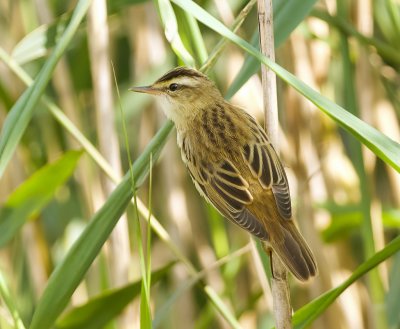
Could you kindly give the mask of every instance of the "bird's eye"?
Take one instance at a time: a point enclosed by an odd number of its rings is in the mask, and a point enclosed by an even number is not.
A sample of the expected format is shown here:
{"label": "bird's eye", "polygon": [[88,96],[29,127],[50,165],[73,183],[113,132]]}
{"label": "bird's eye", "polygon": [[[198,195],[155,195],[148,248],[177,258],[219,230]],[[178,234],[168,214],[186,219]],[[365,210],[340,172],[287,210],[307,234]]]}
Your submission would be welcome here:
{"label": "bird's eye", "polygon": [[179,87],[179,85],[175,83],[173,83],[169,85],[169,90],[172,91],[176,91]]}

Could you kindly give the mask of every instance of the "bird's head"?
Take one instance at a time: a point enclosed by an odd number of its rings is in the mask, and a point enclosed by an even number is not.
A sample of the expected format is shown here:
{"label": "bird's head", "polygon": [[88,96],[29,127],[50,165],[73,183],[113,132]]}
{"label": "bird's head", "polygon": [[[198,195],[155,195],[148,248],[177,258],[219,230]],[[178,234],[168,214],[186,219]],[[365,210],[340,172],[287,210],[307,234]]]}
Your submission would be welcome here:
{"label": "bird's head", "polygon": [[184,120],[189,120],[195,116],[201,111],[210,106],[216,102],[223,101],[223,98],[213,82],[205,75],[196,70],[184,67],[178,67],[165,74],[151,85],[142,87],[133,87],[128,90],[155,95],[161,101],[163,109],[167,117],[173,121],[178,127]]}

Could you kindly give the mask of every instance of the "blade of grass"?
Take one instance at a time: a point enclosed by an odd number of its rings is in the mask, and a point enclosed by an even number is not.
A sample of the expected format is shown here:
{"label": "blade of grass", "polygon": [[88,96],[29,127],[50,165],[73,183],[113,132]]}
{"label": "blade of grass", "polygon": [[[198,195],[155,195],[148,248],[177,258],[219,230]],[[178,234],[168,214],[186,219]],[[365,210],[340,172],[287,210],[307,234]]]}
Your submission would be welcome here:
{"label": "blade of grass", "polygon": [[[55,327],[58,329],[78,329],[82,328],[89,329],[94,329],[103,328],[106,324],[119,315],[130,302],[139,295],[141,288],[142,280],[140,280],[120,288],[107,291],[98,296],[92,298],[86,303],[70,310],[57,321]],[[162,268],[151,273],[152,285],[158,282],[168,274],[175,262],[171,262]]]}
{"label": "blade of grass", "polygon": [[280,66],[264,56],[254,47],[229,30],[226,26],[216,19],[195,3],[182,0],[173,0],[174,3],[190,13],[201,22],[221,35],[227,38],[266,65],[278,75],[283,80],[308,99],[343,128],[350,133],[379,157],[399,172],[400,172],[400,145],[368,124],[353,115],[341,107],[317,92]]}
{"label": "blade of grass", "polygon": [[[372,220],[370,211],[371,197],[369,190],[369,184],[364,165],[364,161],[361,146],[357,141],[347,135],[343,135],[344,145],[347,146],[347,151],[358,177],[360,186],[360,207],[363,217],[361,228],[361,235],[363,243],[363,249],[364,259],[370,258],[375,252],[375,245],[371,220]],[[340,35],[340,51],[342,67],[342,78],[340,82],[342,96],[344,105],[353,115],[359,115],[356,92],[354,82],[355,81],[354,72],[350,57],[350,51],[348,41],[346,35],[342,33]],[[385,312],[379,305],[382,305],[384,301],[384,294],[383,285],[378,270],[373,270],[368,275],[369,290],[373,304],[372,309],[374,314],[373,319],[375,326],[382,329],[387,328]],[[338,16],[348,18],[347,6],[347,2],[343,0],[337,0]]]}
{"label": "blade of grass", "polygon": [[392,26],[394,30],[395,41],[396,40],[400,40],[400,16],[398,2],[394,2],[393,0],[386,0],[385,2],[388,8],[389,15],[391,19]]}
{"label": "blade of grass", "polygon": [[70,14],[61,15],[53,24],[45,24],[40,26],[23,37],[13,49],[12,54],[12,58],[16,60],[18,64],[22,65],[45,56],[51,48],[56,45],[65,29],[70,18]]}
{"label": "blade of grass", "polygon": [[[148,291],[148,295],[147,306],[151,315],[151,311],[150,298],[151,276],[151,221],[152,199],[152,194],[153,178],[152,171],[153,163],[152,154],[150,154],[149,184],[148,205],[149,212],[147,220],[147,227],[146,242],[147,240],[146,248],[146,252],[147,256],[146,260],[147,280],[143,283],[147,283],[147,287],[144,288]],[[151,329],[151,322],[149,326]]]}
{"label": "blade of grass", "polygon": [[[125,210],[133,194],[131,182],[129,173],[128,173],[99,210],[95,213],[90,222],[64,258],[62,262],[53,272],[39,301],[33,316],[30,329],[48,329],[53,325],[56,319],[66,306],[72,294],[82,279],[122,214]],[[168,135],[171,131],[173,126],[171,122],[167,122],[154,137],[141,155],[135,162],[132,169],[134,176],[136,190],[140,186],[147,175],[149,170],[148,158],[152,152],[154,159],[157,159],[161,150],[165,143]]]}
{"label": "blade of grass", "polygon": [[274,25],[275,47],[280,46],[289,36],[292,31],[307,17],[314,6],[317,2],[317,0],[305,0],[301,1],[281,1],[277,2],[282,4],[276,7],[274,3]]}
{"label": "blade of grass", "polygon": [[[141,283],[140,313],[140,324],[141,328],[147,329],[151,328],[151,319],[150,296],[150,282],[148,282],[150,269],[149,264],[146,264],[146,259],[144,254],[139,213],[137,204],[137,196],[134,187],[136,185],[133,171],[128,138],[125,120],[122,120],[122,124],[125,147],[127,151],[127,156],[129,164],[129,171],[133,195],[134,201],[134,206],[136,214],[136,219],[134,222],[134,229],[138,245],[140,268],[142,278]],[[121,117],[123,119],[123,111],[115,72],[113,64],[112,66],[114,79],[117,92]],[[150,159],[149,170],[151,180],[152,158],[152,153],[149,154]],[[151,253],[149,248],[147,253]]]}
{"label": "blade of grass", "polygon": [[4,81],[0,81],[0,100],[6,110],[7,110],[11,108],[14,102],[14,101],[9,90],[9,86],[8,82]]}
{"label": "blade of grass", "polygon": [[397,237],[389,243],[383,249],[379,251],[357,268],[348,279],[338,286],[325,293],[300,309],[293,314],[293,321],[294,329],[299,329],[308,328],[314,320],[318,318],[347,288],[365,274],[396,253],[400,251],[400,237]]}
{"label": "blade of grass", "polygon": [[398,275],[400,272],[400,253],[397,253],[394,258],[390,272],[389,283],[388,291],[386,297],[386,305],[388,320],[388,324],[390,328],[400,328],[400,317],[399,306],[398,301],[399,303],[400,289],[400,280],[398,280]]}
{"label": "blade of grass", "polygon": [[190,15],[177,6],[171,6],[173,7],[177,22],[179,35],[185,47],[188,51],[193,57],[195,61],[196,68],[201,62],[207,58],[207,51],[205,47],[204,41],[200,32],[197,21]]}
{"label": "blade of grass", "polygon": [[[129,171],[134,201],[134,207],[136,214],[136,219],[134,222],[134,231],[136,236],[136,240],[138,244],[140,268],[142,278],[141,282],[140,309],[140,326],[143,328],[150,328],[151,326],[150,290],[150,282],[148,282],[151,271],[150,267],[147,266],[143,249],[143,243],[141,235],[141,227],[136,193],[134,189],[135,184],[135,180],[132,168],[132,163],[128,138],[125,120],[122,120],[122,127],[125,145],[129,166]],[[122,106],[121,99],[116,77],[114,65],[112,63],[112,66],[114,81],[117,92],[120,114],[121,118],[124,118],[124,112]],[[150,178],[151,180],[152,167],[151,158],[152,160],[152,155],[150,152]],[[148,253],[150,253],[150,249],[147,249]]]}
{"label": "blade of grass", "polygon": [[156,5],[164,28],[166,38],[170,44],[173,50],[180,59],[184,62],[186,66],[193,67],[195,63],[194,59],[185,47],[182,41],[178,32],[178,26],[176,17],[173,9],[171,4],[169,0],[155,0]]}
{"label": "blade of grass", "polygon": [[31,118],[37,103],[44,92],[58,61],[65,52],[87,11],[91,1],[89,0],[79,0],[73,13],[71,20],[62,36],[49,57],[46,61],[34,83],[26,90],[14,105],[7,116],[0,136],[0,178],[1,178]]}
{"label": "blade of grass", "polygon": [[0,210],[0,248],[9,242],[24,224],[29,219],[37,215],[46,205],[52,198],[57,188],[64,184],[74,171],[82,152],[80,151],[68,151],[61,158],[54,162],[44,166],[27,179],[12,192],[3,206]]}
{"label": "blade of grass", "polygon": [[[140,261],[140,265],[142,276],[141,285],[140,308],[140,327],[144,329],[152,329],[152,318],[150,302],[150,282],[148,282],[148,278],[146,262],[142,242],[142,238],[138,239]],[[139,223],[139,216],[136,221],[135,231],[138,232],[136,237],[141,234],[141,227]]]}
{"label": "blade of grass", "polygon": [[[391,12],[391,5],[390,0],[384,0],[382,1],[376,1],[372,2],[373,8],[374,22],[376,25],[378,32],[383,38],[387,40],[387,42],[397,49],[400,49],[399,42],[400,37],[399,32],[396,27],[397,23],[393,21],[398,15],[398,13],[394,15]],[[398,7],[394,10],[398,11]]]}
{"label": "blade of grass", "polygon": [[200,63],[201,63],[207,60],[208,56],[207,50],[200,30],[197,21],[193,17],[185,11],[184,14],[185,16],[185,20],[189,28],[188,35],[190,35],[191,42],[193,43],[194,48],[196,55],[196,56]]}
{"label": "blade of grass", "polygon": [[148,2],[151,0],[107,0],[107,5],[108,11],[110,15],[122,10],[124,7],[139,4],[146,2]]}
{"label": "blade of grass", "polygon": [[18,311],[14,303],[12,296],[11,296],[5,279],[3,275],[2,271],[0,271],[0,294],[1,298],[8,309],[13,319],[14,323],[14,328],[17,329],[25,329],[25,327],[20,316]]}

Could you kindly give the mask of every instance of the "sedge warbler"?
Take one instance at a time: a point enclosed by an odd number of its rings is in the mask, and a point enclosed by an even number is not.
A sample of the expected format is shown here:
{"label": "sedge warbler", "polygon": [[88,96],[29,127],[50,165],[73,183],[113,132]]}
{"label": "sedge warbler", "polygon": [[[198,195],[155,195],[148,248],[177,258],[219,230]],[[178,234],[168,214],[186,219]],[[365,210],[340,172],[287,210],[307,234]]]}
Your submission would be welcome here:
{"label": "sedge warbler", "polygon": [[178,144],[181,149],[182,158],[199,193],[207,200],[225,217],[263,241],[264,249],[273,251],[297,279],[305,281],[317,274],[317,268],[314,256],[293,222],[288,181],[282,164],[268,137],[262,127],[244,110],[226,101],[215,85],[208,77],[196,70],[182,67],[178,67],[168,72],[151,85],[143,87],[134,87],[129,90],[154,95],[162,101],[162,107],[167,117],[173,121],[176,127]]}

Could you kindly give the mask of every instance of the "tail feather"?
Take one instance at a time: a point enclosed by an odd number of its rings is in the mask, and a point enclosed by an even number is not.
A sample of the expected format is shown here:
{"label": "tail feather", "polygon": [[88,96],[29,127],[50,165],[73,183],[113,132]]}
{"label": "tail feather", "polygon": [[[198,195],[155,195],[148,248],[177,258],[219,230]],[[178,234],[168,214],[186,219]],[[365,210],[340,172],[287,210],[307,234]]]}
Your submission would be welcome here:
{"label": "tail feather", "polygon": [[292,273],[295,277],[301,281],[306,281],[310,278],[316,275],[318,271],[314,257],[309,247],[293,223],[292,222],[285,226],[281,226],[282,238],[275,241],[269,241],[269,245],[285,265]]}

